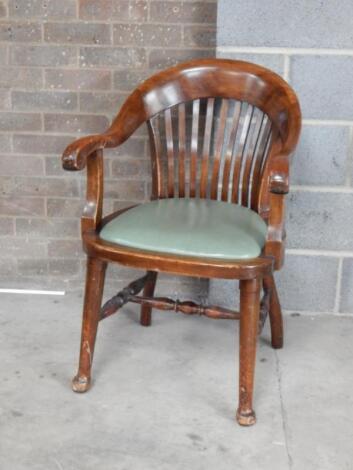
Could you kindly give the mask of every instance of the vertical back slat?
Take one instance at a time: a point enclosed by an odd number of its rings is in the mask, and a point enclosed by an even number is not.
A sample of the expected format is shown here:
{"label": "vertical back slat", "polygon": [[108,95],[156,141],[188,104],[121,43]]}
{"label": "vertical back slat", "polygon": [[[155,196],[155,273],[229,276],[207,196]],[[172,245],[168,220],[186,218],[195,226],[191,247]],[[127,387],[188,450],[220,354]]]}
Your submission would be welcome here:
{"label": "vertical back slat", "polygon": [[167,157],[168,179],[167,191],[168,197],[174,197],[174,152],[173,135],[172,124],[171,109],[169,108],[165,110],[165,131],[166,139]]}
{"label": "vertical back slat", "polygon": [[259,142],[256,151],[256,159],[253,172],[253,182],[251,194],[251,209],[256,210],[257,208],[260,186],[261,172],[266,155],[267,151],[272,135],[272,124],[270,120],[266,116],[266,122],[262,124],[262,128],[260,132]]}
{"label": "vertical back slat", "polygon": [[181,103],[178,108],[178,143],[179,157],[178,155],[179,161],[179,171],[178,175],[179,179],[179,197],[185,197],[185,169],[186,135],[186,122],[185,107],[185,103]]}
{"label": "vertical back slat", "polygon": [[215,139],[214,160],[212,175],[211,184],[211,191],[210,195],[211,199],[217,199],[218,194],[219,174],[224,142],[226,124],[228,112],[228,100],[222,99],[221,103],[220,112],[219,123],[218,127],[216,131]]}
{"label": "vertical back slat", "polygon": [[198,131],[199,127],[200,107],[200,100],[198,99],[193,101],[192,116],[192,121],[191,144],[190,169],[190,197],[196,197],[196,184],[197,170],[198,148]]}
{"label": "vertical back slat", "polygon": [[242,107],[242,103],[236,101],[229,139],[225,156],[223,171],[222,193],[221,197],[222,201],[228,201],[228,195],[230,175],[231,163],[233,152],[235,142],[238,129],[240,116]]}
{"label": "vertical back slat", "polygon": [[161,142],[159,128],[159,114],[152,119],[156,122],[153,124],[152,120],[148,120],[147,125],[149,135],[151,154],[152,178],[152,199],[160,198],[164,198],[163,183],[163,179],[161,165]]}
{"label": "vertical back slat", "polygon": [[245,163],[242,182],[242,193],[241,202],[243,206],[248,206],[249,200],[249,195],[251,184],[251,179],[254,160],[256,147],[259,139],[259,134],[263,120],[263,114],[257,111],[256,116],[256,121],[253,127],[251,134],[249,138],[249,144],[246,154],[247,152]]}
{"label": "vertical back slat", "polygon": [[244,119],[240,137],[239,145],[237,149],[236,148],[236,153],[233,171],[233,176],[232,189],[231,202],[238,203],[239,193],[240,188],[239,184],[241,180],[241,172],[243,164],[244,156],[244,150],[246,146],[249,135],[254,108],[250,105],[248,105]]}
{"label": "vertical back slat", "polygon": [[213,122],[214,106],[215,99],[210,97],[207,101],[206,118],[204,136],[203,140],[202,163],[201,169],[200,190],[200,198],[207,198],[208,177],[209,169],[209,160],[211,139]]}

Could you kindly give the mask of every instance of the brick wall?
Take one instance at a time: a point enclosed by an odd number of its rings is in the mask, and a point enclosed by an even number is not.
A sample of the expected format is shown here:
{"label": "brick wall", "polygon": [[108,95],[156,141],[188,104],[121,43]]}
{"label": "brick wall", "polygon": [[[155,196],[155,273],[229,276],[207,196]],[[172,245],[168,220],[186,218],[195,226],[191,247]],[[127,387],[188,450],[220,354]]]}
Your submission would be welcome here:
{"label": "brick wall", "polygon": [[[84,174],[65,173],[61,168],[60,155],[66,145],[77,136],[103,131],[117,112],[123,100],[136,84],[156,70],[190,58],[214,55],[215,42],[216,4],[213,0],[194,1],[116,0],[10,0],[0,2],[0,201],[0,276],[2,286],[62,287],[65,280],[81,280],[83,272],[83,257],[79,236],[79,222],[85,185]],[[125,145],[116,151],[106,151],[106,212],[148,197],[149,165],[145,134],[141,131]],[[111,272],[117,279],[125,275],[120,271]]]}
{"label": "brick wall", "polygon": [[[288,199],[288,247],[285,267],[278,277],[283,305],[288,310],[320,312],[353,313],[353,197],[352,174],[353,132],[353,30],[352,26],[353,4],[350,0],[338,2],[323,2],[319,0],[285,2],[278,0],[263,2],[256,0],[218,0],[218,56],[250,60],[266,66],[276,71],[289,81],[297,92],[301,103],[304,121],[302,136],[292,167],[291,193]],[[234,288],[230,283],[213,283],[210,296],[232,299]]]}

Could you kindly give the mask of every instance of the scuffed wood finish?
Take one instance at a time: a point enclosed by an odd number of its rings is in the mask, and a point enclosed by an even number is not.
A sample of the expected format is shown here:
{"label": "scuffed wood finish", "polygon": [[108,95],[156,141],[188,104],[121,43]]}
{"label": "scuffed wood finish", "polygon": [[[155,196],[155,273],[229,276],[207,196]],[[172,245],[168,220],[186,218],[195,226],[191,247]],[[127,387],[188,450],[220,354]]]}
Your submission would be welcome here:
{"label": "scuffed wood finish", "polygon": [[89,389],[91,381],[91,370],[95,345],[98,323],[100,319],[100,310],[103,292],[106,263],[97,258],[87,258],[87,264],[86,285],[85,292],[83,312],[82,331],[78,374],[73,378],[72,387],[75,392],[83,393]]}
{"label": "scuffed wood finish", "polygon": [[139,293],[143,289],[147,282],[150,275],[147,273],[146,275],[132,282],[126,287],[104,304],[100,311],[100,315],[99,319],[101,320],[108,317],[112,315],[119,309],[129,301],[131,296]]}
{"label": "scuffed wood finish", "polygon": [[263,278],[264,289],[269,292],[269,311],[271,331],[271,344],[274,349],[279,349],[283,347],[283,339],[284,335],[283,330],[283,322],[281,308],[274,279],[273,274],[272,274]]}
{"label": "scuffed wood finish", "polygon": [[[143,296],[148,298],[149,297],[153,297],[157,279],[157,273],[149,270],[147,281],[144,287]],[[142,326],[150,326],[151,324],[152,306],[146,302],[142,302],[141,307],[140,322]]]}
{"label": "scuffed wood finish", "polygon": [[239,340],[240,345],[239,352],[239,405],[236,416],[239,424],[246,426],[254,424],[256,420],[255,413],[252,406],[253,396],[254,375],[256,352],[256,345],[258,332],[260,301],[260,283],[258,279],[252,280],[240,281],[240,317]]}
{"label": "scuffed wood finish", "polygon": [[[67,170],[81,170],[87,166],[87,199],[82,219],[82,240],[88,258],[79,371],[73,386],[76,391],[84,392],[89,387],[91,366],[100,308],[106,262],[114,262],[145,270],[148,274],[124,289],[101,309],[104,318],[129,301],[141,304],[141,325],[151,325],[151,307],[191,314],[201,313],[212,318],[240,319],[240,364],[238,422],[243,425],[251,425],[256,421],[252,403],[257,332],[261,330],[269,312],[273,348],[280,348],[283,343],[283,330],[281,310],[272,271],[281,268],[284,260],[285,232],[284,223],[285,197],[289,189],[289,170],[290,156],[298,141],[301,124],[300,107],[294,91],[282,78],[265,68],[245,62],[222,59],[202,59],[184,63],[158,73],[139,85],[127,99],[110,127],[105,133],[82,138],[68,146],[63,155],[63,167]],[[128,209],[121,210],[102,219],[103,189],[103,149],[117,147],[127,140],[143,123],[147,124],[150,141],[152,170],[152,184],[151,199],[179,197],[195,197],[208,198],[246,206],[259,213],[268,225],[267,239],[261,255],[255,259],[241,260],[210,259],[144,251],[106,242],[100,239],[99,232],[102,226]],[[158,272],[166,272],[179,275],[240,280],[241,300],[239,313],[217,307],[153,297]],[[260,285],[264,290],[260,315]],[[143,289],[143,296],[136,295]]]}

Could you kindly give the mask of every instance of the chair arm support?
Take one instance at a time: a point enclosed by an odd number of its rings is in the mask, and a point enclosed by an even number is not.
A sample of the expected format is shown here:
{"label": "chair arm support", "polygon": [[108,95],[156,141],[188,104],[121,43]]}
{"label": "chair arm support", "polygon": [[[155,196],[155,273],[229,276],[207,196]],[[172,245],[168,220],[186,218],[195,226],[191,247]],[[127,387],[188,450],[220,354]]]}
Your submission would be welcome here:
{"label": "chair arm support", "polygon": [[277,194],[288,194],[289,190],[289,155],[281,154],[274,157],[273,162],[270,169],[269,176],[269,189],[270,193]]}
{"label": "chair arm support", "polygon": [[94,135],[81,138],[69,144],[63,153],[62,158],[62,164],[64,169],[70,171],[76,171],[84,169],[87,163],[87,158],[93,153],[106,147],[115,147],[119,145],[119,140],[112,134],[105,133],[107,134]]}
{"label": "chair arm support", "polygon": [[270,176],[269,187],[270,193],[275,194],[284,195],[288,194],[289,190],[289,181],[288,174],[277,172],[276,173],[272,173]]}
{"label": "chair arm support", "polygon": [[269,202],[268,225],[268,233],[266,245],[266,254],[274,257],[275,261],[275,269],[280,269],[283,264],[286,234],[285,231],[285,196],[289,191],[289,165],[290,159],[288,154],[281,154],[274,157],[269,172]]}

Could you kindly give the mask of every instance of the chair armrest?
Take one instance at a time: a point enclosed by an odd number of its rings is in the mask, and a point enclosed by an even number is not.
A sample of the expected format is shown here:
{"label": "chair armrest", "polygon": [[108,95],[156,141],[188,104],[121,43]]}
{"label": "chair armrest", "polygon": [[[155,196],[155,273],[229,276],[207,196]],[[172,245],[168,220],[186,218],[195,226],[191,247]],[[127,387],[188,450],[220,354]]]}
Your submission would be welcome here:
{"label": "chair armrest", "polygon": [[288,194],[289,190],[289,166],[290,160],[289,155],[284,155],[282,154],[275,157],[271,166],[269,176],[269,189],[270,193],[283,195]]}
{"label": "chair armrest", "polygon": [[62,164],[64,169],[70,171],[76,171],[84,169],[86,166],[88,156],[99,150],[100,150],[106,147],[116,147],[120,143],[114,135],[110,134],[102,134],[98,135],[94,135],[81,138],[69,144],[63,153],[62,158]]}
{"label": "chair armrest", "polygon": [[290,158],[288,154],[281,154],[274,157],[269,172],[269,201],[268,224],[268,235],[266,245],[266,254],[274,257],[275,261],[275,269],[279,269],[283,266],[286,235],[285,228],[285,196],[289,191],[289,168]]}

